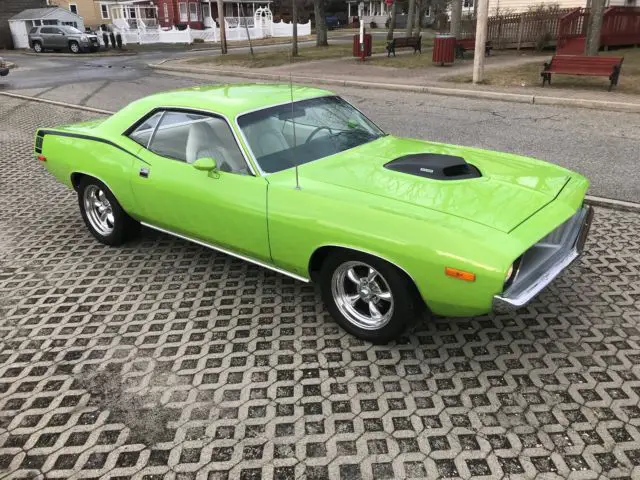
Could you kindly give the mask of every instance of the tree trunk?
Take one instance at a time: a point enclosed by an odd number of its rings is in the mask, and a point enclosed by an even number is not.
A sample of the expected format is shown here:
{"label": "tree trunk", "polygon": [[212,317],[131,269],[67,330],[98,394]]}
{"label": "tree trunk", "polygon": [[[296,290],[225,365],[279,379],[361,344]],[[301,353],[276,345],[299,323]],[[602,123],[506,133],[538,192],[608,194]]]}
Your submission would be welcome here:
{"label": "tree trunk", "polygon": [[224,17],[224,5],[223,0],[217,0],[218,17],[220,36],[221,54],[227,54],[227,50],[226,35]]}
{"label": "tree trunk", "polygon": [[600,37],[605,5],[605,0],[592,0],[591,5],[592,5],[588,33],[586,40],[585,50],[585,54],[593,56],[598,54],[600,43]]}
{"label": "tree trunk", "polygon": [[414,33],[413,31],[414,36],[419,36],[421,35],[422,23],[422,19],[423,19],[426,12],[426,8],[421,8],[419,5],[416,11],[415,28]]}
{"label": "tree trunk", "polygon": [[316,46],[328,46],[327,27],[325,21],[325,0],[314,0],[314,6],[316,29]]}
{"label": "tree trunk", "polygon": [[294,57],[298,56],[298,46],[297,25],[298,21],[297,8],[297,0],[292,0],[292,43],[291,56]]}
{"label": "tree trunk", "polygon": [[453,0],[451,4],[451,8],[450,33],[456,36],[456,38],[459,37],[461,29],[462,0]]}
{"label": "tree trunk", "polygon": [[407,16],[406,35],[406,37],[410,37],[412,36],[414,12],[415,8],[415,0],[409,0]]}
{"label": "tree trunk", "polygon": [[391,11],[390,15],[389,26],[387,34],[387,40],[390,41],[393,39],[396,22],[397,2],[397,0],[394,0],[394,1],[391,7]]}

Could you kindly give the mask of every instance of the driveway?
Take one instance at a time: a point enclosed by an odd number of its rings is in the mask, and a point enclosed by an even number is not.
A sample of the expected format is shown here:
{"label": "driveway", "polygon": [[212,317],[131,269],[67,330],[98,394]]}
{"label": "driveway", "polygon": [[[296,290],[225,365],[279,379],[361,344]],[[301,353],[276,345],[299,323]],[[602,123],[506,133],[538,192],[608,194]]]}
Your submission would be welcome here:
{"label": "driveway", "polygon": [[[384,479],[448,477],[475,478],[639,478],[640,470],[640,216],[636,214],[598,208],[585,255],[519,314],[418,321],[397,343],[376,347],[345,334],[328,316],[314,288],[204,248],[147,230],[121,249],[98,244],[82,225],[75,195],[54,181],[31,156],[35,127],[80,121],[95,116],[81,111],[1,97],[0,166],[0,478],[221,479]],[[398,103],[391,102],[378,118],[393,126],[391,111],[400,114]]]}

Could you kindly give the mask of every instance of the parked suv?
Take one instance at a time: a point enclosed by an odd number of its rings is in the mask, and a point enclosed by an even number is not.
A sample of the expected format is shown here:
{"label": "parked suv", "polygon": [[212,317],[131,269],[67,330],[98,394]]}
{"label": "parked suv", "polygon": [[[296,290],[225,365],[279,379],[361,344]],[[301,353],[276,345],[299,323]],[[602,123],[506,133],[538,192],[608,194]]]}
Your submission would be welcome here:
{"label": "parked suv", "polygon": [[79,53],[82,51],[89,51],[96,52],[99,48],[99,42],[97,36],[92,34],[87,34],[71,26],[56,25],[33,27],[29,33],[29,44],[34,51],[38,53],[42,52],[46,49],[57,50],[69,50],[73,53]]}

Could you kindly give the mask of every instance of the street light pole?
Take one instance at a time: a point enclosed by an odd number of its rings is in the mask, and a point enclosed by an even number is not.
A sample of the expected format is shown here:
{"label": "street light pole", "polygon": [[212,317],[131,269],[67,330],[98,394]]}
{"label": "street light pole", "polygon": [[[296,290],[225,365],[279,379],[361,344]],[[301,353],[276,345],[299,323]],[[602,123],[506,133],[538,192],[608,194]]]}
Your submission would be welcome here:
{"label": "street light pole", "polygon": [[473,83],[481,83],[484,79],[485,46],[487,39],[488,14],[489,6],[489,0],[479,0],[478,9],[478,13],[476,23],[476,30],[473,74]]}

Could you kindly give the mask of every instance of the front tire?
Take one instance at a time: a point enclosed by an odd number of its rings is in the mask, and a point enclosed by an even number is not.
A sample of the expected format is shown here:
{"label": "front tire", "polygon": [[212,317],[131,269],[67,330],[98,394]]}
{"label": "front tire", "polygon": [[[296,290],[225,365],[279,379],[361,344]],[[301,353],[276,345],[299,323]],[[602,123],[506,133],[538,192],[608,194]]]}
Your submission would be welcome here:
{"label": "front tire", "polygon": [[72,53],[77,54],[81,52],[80,47],[78,43],[74,41],[71,41],[69,44],[69,49]]}
{"label": "front tire", "polygon": [[81,214],[86,226],[95,238],[102,243],[113,246],[117,246],[122,244],[137,232],[140,225],[124,211],[113,194],[105,184],[96,179],[86,176],[80,183],[78,190],[78,198]]}
{"label": "front tire", "polygon": [[34,41],[32,47],[35,53],[42,53],[43,51],[42,44],[38,41]]}
{"label": "front tire", "polygon": [[408,322],[416,317],[417,308],[420,304],[414,285],[404,272],[391,264],[374,256],[350,251],[335,251],[328,256],[322,266],[320,274],[320,285],[324,302],[332,316],[346,331],[357,337],[377,344],[386,343],[398,337],[404,330]]}

